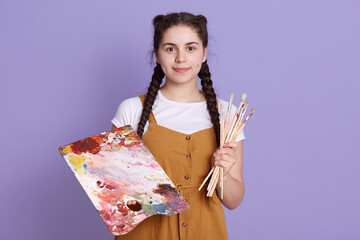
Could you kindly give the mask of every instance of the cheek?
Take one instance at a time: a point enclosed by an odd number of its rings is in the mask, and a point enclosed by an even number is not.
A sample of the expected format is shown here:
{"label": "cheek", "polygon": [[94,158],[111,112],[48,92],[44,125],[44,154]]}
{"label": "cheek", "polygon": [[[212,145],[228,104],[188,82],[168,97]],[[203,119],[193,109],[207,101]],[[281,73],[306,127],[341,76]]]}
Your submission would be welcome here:
{"label": "cheek", "polygon": [[160,56],[159,58],[159,62],[161,65],[164,71],[164,68],[169,68],[171,65],[172,61],[172,57],[170,56]]}
{"label": "cheek", "polygon": [[166,68],[164,66],[160,61],[160,65],[162,70],[165,75],[167,74]]}
{"label": "cheek", "polygon": [[201,56],[197,56],[194,60],[194,67],[195,65],[197,70],[198,69],[200,71],[202,65],[202,61],[203,59],[202,54]]}

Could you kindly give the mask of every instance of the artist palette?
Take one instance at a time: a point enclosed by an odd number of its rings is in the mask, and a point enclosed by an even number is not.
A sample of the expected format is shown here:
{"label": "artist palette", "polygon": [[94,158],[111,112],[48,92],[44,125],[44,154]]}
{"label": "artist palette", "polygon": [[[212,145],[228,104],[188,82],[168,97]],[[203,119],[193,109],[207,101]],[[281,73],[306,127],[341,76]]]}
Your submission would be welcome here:
{"label": "artist palette", "polygon": [[106,132],[60,147],[59,151],[87,194],[112,234],[115,235],[122,235],[127,233],[133,229],[141,222],[148,217],[159,214],[172,215],[189,209],[189,206],[161,167],[139,137],[137,135],[131,126],[125,126],[114,130]]}

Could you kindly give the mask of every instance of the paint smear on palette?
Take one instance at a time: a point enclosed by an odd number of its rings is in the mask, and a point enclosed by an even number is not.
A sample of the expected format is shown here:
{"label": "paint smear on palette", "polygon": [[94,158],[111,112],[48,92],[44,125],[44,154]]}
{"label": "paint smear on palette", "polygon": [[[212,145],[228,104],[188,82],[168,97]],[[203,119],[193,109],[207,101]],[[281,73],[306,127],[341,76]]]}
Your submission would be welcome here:
{"label": "paint smear on palette", "polygon": [[[106,132],[60,147],[59,150],[92,202],[113,235],[122,235],[127,233],[133,229],[141,222],[148,217],[159,214],[172,215],[189,209],[189,206],[161,167],[139,137],[130,125]],[[130,200],[134,200],[138,202],[129,208],[126,203]]]}

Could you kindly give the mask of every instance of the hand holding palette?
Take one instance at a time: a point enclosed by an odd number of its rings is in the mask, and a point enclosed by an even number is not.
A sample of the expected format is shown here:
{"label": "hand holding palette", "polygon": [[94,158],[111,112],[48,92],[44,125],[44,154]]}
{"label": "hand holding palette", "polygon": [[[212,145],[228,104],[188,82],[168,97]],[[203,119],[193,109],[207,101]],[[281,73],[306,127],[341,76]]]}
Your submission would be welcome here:
{"label": "hand holding palette", "polygon": [[[127,233],[136,227],[140,222],[149,217],[157,214],[172,215],[189,209],[189,206],[161,167],[139,137],[137,135],[131,126],[125,126],[114,130],[106,132],[60,147],[59,151],[73,172],[113,235],[122,235]],[[128,204],[128,202],[134,203],[136,204]]]}

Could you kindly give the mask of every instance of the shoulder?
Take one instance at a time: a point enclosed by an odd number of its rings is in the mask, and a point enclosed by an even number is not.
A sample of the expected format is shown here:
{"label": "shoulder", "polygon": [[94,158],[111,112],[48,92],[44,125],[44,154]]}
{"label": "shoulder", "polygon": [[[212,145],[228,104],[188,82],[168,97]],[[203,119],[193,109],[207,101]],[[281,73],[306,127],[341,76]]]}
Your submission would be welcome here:
{"label": "shoulder", "polygon": [[140,96],[138,96],[134,97],[128,98],[124,100],[120,103],[119,107],[126,108],[124,109],[130,108],[139,107],[137,106],[142,105],[141,101],[139,97]]}
{"label": "shoulder", "polygon": [[128,98],[122,101],[119,105],[117,109],[114,117],[112,121],[113,124],[118,127],[129,124],[133,126],[135,125],[135,122],[139,115],[142,111],[142,104],[140,99],[137,95],[137,97]]}
{"label": "shoulder", "polygon": [[228,102],[220,98],[217,98],[218,103],[221,104],[226,104],[224,103],[228,104]]}

